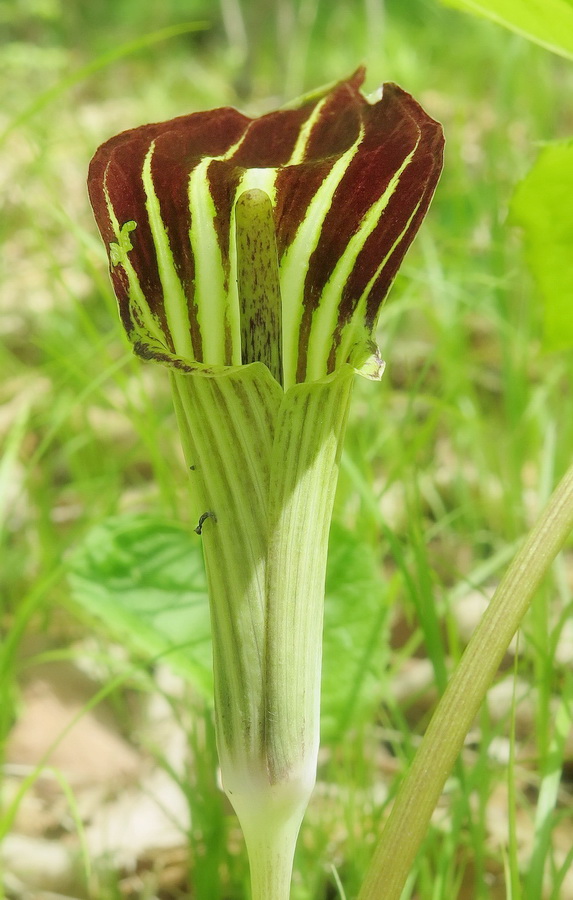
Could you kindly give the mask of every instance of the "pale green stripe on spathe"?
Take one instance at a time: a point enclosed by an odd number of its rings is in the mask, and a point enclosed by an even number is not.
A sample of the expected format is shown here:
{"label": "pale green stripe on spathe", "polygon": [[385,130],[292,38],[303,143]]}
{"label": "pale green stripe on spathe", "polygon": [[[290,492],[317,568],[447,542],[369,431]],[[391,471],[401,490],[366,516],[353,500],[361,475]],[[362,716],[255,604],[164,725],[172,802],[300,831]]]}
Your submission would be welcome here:
{"label": "pale green stripe on spathe", "polygon": [[[359,369],[369,356],[371,349],[367,347],[366,342],[371,335],[365,334],[364,324],[368,297],[376,281],[392,255],[403,239],[424,198],[421,197],[403,229],[367,284],[361,296],[348,327],[345,327],[342,339],[336,353],[336,366],[348,361]],[[374,321],[372,331],[376,330],[376,323]],[[380,377],[384,369],[383,363],[380,372]],[[360,356],[360,347],[364,349]],[[378,376],[374,376],[376,381]]]}
{"label": "pale green stripe on spathe", "polygon": [[142,172],[142,181],[146,197],[146,207],[151,233],[155,248],[159,277],[163,293],[163,305],[166,321],[171,337],[173,347],[176,354],[192,360],[197,359],[198,348],[192,347],[191,328],[189,317],[189,302],[177,273],[168,235],[161,214],[160,204],[155,191],[151,168],[156,142],[152,142],[145,157]]}
{"label": "pale green stripe on spathe", "polygon": [[322,99],[315,107],[311,114],[301,127],[297,141],[287,165],[297,165],[304,161],[306,151],[312,131],[322,114],[326,99]]}
{"label": "pale green stripe on spathe", "polygon": [[[225,282],[225,269],[215,226],[216,210],[209,187],[207,171],[212,159],[204,158],[191,172],[188,185],[188,199],[191,219],[190,242],[195,264],[195,288],[194,301],[196,305],[198,324],[202,339],[202,358],[204,362],[215,365],[240,365],[240,338],[236,283],[233,278],[229,278],[228,291]],[[226,328],[231,331],[231,360],[226,355]]]}
{"label": "pale green stripe on spathe", "polygon": [[[334,332],[339,323],[340,301],[346,284],[356,263],[357,258],[367,240],[378,224],[388,203],[398,187],[401,178],[415,154],[420,138],[419,136],[416,144],[392,177],[385,191],[368,210],[355,233],[351,236],[328,281],[313,314],[307,353],[307,368],[304,379],[311,380],[319,378],[325,373],[328,359],[331,351]],[[380,270],[390,256],[390,250],[378,270]]]}
{"label": "pale green stripe on spathe", "polygon": [[[355,143],[338,159],[310,201],[294,238],[280,262],[281,291],[283,299],[283,365],[285,390],[295,383],[300,343],[300,330],[304,308],[304,288],[310,258],[318,243],[325,218],[331,206],[334,194],[349,165],[359,148],[362,137],[362,131]],[[320,375],[327,373],[325,367]]]}
{"label": "pale green stripe on spathe", "polygon": [[[153,315],[141,287],[136,273],[129,259],[129,250],[125,250],[116,264],[121,265],[128,279],[129,291],[129,301],[130,315],[133,325],[134,334],[127,335],[134,344],[134,338],[145,341],[150,338],[168,349],[159,320]],[[107,169],[104,178],[104,192],[108,214],[112,229],[120,246],[122,242],[122,226],[119,225],[107,186]],[[134,311],[137,311],[138,322],[134,315]]]}
{"label": "pale green stripe on spathe", "polygon": [[220,160],[230,160],[233,156],[240,148],[248,136],[253,121],[251,119],[246,129],[236,142],[222,154],[212,157],[213,159]]}

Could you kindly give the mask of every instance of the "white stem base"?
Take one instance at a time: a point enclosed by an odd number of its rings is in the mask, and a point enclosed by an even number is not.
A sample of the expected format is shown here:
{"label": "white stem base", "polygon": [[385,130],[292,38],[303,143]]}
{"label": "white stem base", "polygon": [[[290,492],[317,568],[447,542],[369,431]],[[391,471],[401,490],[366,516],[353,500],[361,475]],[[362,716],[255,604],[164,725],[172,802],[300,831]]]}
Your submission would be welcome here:
{"label": "white stem base", "polygon": [[294,854],[300,826],[310,798],[314,784],[314,775],[311,780],[282,782],[274,785],[267,784],[250,785],[250,790],[240,791],[226,790],[235,809],[244,834],[250,863],[252,900],[289,900]]}

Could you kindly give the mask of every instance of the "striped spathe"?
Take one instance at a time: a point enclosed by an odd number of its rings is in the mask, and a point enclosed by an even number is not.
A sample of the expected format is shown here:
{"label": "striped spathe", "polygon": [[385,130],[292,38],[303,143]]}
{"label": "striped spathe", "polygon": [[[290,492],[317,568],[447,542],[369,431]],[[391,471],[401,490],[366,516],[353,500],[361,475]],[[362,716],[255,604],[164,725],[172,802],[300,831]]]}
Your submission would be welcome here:
{"label": "striped spathe", "polygon": [[137,353],[183,368],[233,366],[252,361],[245,353],[245,332],[237,284],[236,203],[244,192],[260,190],[269,198],[274,226],[280,291],[280,328],[273,324],[273,336],[280,335],[281,383],[285,389],[295,383],[316,380],[348,362],[359,368],[372,353],[372,336],[382,302],[427,209],[442,168],[443,130],[406,91],[387,83],[372,102],[359,91],[365,74],[361,68],[353,76],[286,108],[252,119],[229,107],[197,113],[125,131],[100,146],[91,163],[88,184],[93,210],[109,254],[111,275],[123,323]]}

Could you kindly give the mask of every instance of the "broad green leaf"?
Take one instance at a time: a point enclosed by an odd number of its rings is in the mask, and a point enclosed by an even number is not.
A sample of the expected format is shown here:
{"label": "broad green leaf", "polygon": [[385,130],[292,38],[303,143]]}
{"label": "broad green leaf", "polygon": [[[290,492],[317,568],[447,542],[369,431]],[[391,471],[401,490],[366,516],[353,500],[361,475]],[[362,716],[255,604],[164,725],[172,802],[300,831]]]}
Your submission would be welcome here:
{"label": "broad green leaf", "polygon": [[208,597],[200,541],[182,527],[151,515],[127,514],[109,519],[94,528],[70,560],[70,582],[74,601],[114,639],[121,641],[130,652],[150,661],[161,659],[198,687],[207,698],[212,697],[211,648]]}
{"label": "broad green leaf", "polygon": [[[112,639],[121,641],[128,651],[146,662],[159,658],[200,689],[212,703],[211,644],[206,582],[200,541],[183,528],[153,515],[125,514],[107,520],[93,529],[72,556],[70,580],[74,602],[96,622],[99,629]],[[340,525],[334,524],[331,531],[326,587],[324,648],[322,684],[322,733],[326,741],[338,740],[347,728],[355,723],[361,712],[377,702],[387,660],[385,592],[372,551],[360,538]]]}
{"label": "broad green leaf", "polygon": [[573,5],[570,0],[442,0],[446,5],[483,16],[500,24],[555,53],[573,59]]}
{"label": "broad green leaf", "polygon": [[357,535],[334,522],[330,534],[326,587],[322,687],[321,732],[324,740],[331,743],[341,739],[347,730],[355,725],[379,703],[384,689],[384,674],[388,667],[388,612],[387,589],[382,579],[372,548]]}
{"label": "broad green leaf", "polygon": [[573,216],[571,212],[569,198],[573,197],[573,140],[550,144],[542,150],[533,168],[515,190],[511,206],[511,222],[523,227],[527,260],[538,285],[545,304],[544,342],[547,349],[552,350],[564,349],[573,345]]}

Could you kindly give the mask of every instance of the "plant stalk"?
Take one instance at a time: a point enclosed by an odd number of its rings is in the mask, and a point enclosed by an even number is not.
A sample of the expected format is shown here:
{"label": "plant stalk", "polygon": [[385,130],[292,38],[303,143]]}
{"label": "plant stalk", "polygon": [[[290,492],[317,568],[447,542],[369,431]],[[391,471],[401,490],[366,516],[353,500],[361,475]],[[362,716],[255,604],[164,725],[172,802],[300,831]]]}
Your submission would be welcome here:
{"label": "plant stalk", "polygon": [[194,515],[199,518],[196,532],[202,536],[209,590],[212,628],[217,743],[223,785],[244,832],[251,867],[253,900],[288,900],[293,857],[299,828],[315,782],[319,740],[323,605],[328,539],[340,456],[355,373],[350,365],[317,382],[296,384],[285,393],[265,365],[255,362],[217,374],[201,375],[171,372],[173,396],[186,458],[193,481]]}
{"label": "plant stalk", "polygon": [[289,900],[294,856],[299,829],[314,785],[314,770],[309,766],[308,778],[297,783],[287,782],[270,786],[262,780],[259,791],[256,787],[241,795],[234,791],[229,794],[242,827],[248,854],[251,878],[251,900]]}
{"label": "plant stalk", "polygon": [[521,622],[539,585],[573,529],[573,464],[556,488],[540,518],[506,572],[467,647],[438,705],[412,764],[399,790],[358,896],[358,900],[399,900],[413,862],[426,833],[431,817],[447,779],[463,746],[464,741],[513,636]]}

